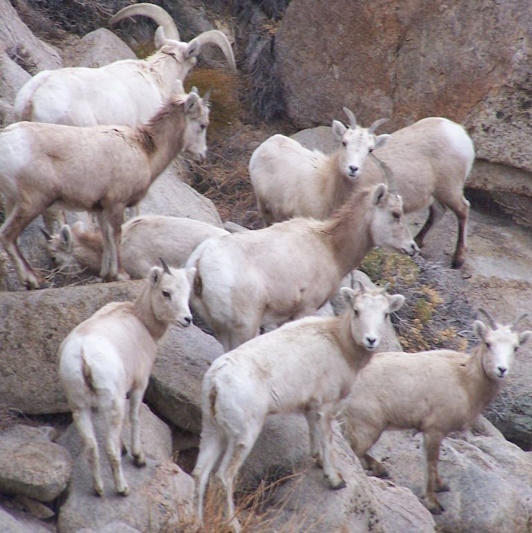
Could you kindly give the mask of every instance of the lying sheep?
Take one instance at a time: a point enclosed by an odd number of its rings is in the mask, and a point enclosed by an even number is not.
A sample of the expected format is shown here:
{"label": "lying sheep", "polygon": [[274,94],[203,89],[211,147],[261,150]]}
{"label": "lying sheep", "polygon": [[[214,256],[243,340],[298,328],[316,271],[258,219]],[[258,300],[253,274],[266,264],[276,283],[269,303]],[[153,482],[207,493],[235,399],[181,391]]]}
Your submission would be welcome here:
{"label": "lying sheep", "polygon": [[[201,242],[213,236],[227,235],[228,231],[194,219],[156,215],[143,215],[132,219],[122,225],[122,234],[120,248],[122,267],[132,279],[139,279],[146,276],[152,265],[156,263],[159,257],[164,256],[169,266],[176,268],[183,267],[191,253]],[[82,222],[78,221],[71,227],[65,224],[58,233],[51,236],[45,232],[49,253],[56,264],[62,267],[77,267],[92,275],[98,275],[102,261],[103,245],[101,232],[85,228]]]}
{"label": "lying sheep", "polygon": [[100,496],[105,495],[100,471],[98,447],[91,417],[91,411],[100,410],[106,421],[106,451],[112,470],[116,492],[124,496],[130,492],[123,474],[121,463],[121,434],[125,411],[127,394],[130,400],[131,452],[136,466],[143,466],[147,462],[141,448],[139,420],[139,410],[156,355],[157,343],[171,323],[186,328],[192,321],[188,302],[195,269],[170,270],[163,261],[163,268],[152,267],[144,287],[135,301],[109,303],[75,328],[62,342],[59,349],[59,375],[66,394],[76,427],[82,437],[88,456],[95,493]]}
{"label": "lying sheep", "polygon": [[385,430],[414,429],[423,433],[427,463],[426,503],[429,510],[436,515],[445,510],[436,497],[436,492],[450,490],[437,473],[440,445],[443,438],[451,432],[468,428],[481,412],[498,393],[510,371],[515,353],[532,335],[531,330],[520,333],[515,332],[516,321],[512,326],[496,324],[486,312],[489,326],[478,320],[473,323],[473,330],[481,342],[470,354],[447,350],[439,350],[415,353],[387,352],[377,354],[358,376],[351,394],[345,401],[342,416],[345,423],[345,433],[355,453],[376,475],[386,475],[384,466],[366,453]]}
{"label": "lying sheep", "polygon": [[373,157],[366,158],[362,170],[356,178],[349,180],[338,173],[316,171],[313,167],[320,168],[315,153],[301,148],[295,150],[290,143],[279,145],[264,158],[255,162],[253,174],[261,178],[260,190],[254,182],[254,188],[261,204],[267,206],[272,214],[271,221],[285,220],[295,215],[323,219],[328,217],[336,205],[341,204],[353,189],[383,182],[383,175],[388,175],[390,190],[402,196],[405,214],[429,207],[428,219],[415,238],[417,244],[421,248],[428,232],[443,216],[447,208],[454,212],[458,221],[458,237],[452,265],[457,268],[463,264],[466,256],[466,241],[469,204],[463,194],[464,185],[474,163],[475,153],[472,140],[462,126],[444,118],[430,117],[395,132],[370,155],[378,157],[379,162]]}
{"label": "lying sheep", "polygon": [[196,502],[199,521],[203,519],[203,502],[209,476],[218,463],[217,476],[223,488],[226,499],[227,517],[238,531],[240,526],[234,515],[233,491],[235,478],[259,435],[267,415],[288,412],[300,412],[306,416],[311,440],[311,453],[322,461],[324,472],[332,489],[345,488],[345,482],[336,465],[332,445],[332,432],[331,423],[340,400],[347,396],[357,373],[367,364],[382,338],[390,313],[398,310],[405,300],[401,295],[390,296],[382,289],[366,290],[361,284],[359,291],[343,287],[341,293],[347,304],[347,311],[339,317],[327,318],[308,317],[285,325],[274,331],[253,339],[216,359],[205,374],[202,387],[202,430],[199,456],[193,473],[196,483]]}
{"label": "lying sheep", "polygon": [[376,246],[413,255],[418,250],[409,232],[403,215],[401,198],[388,192],[384,183],[366,190],[355,191],[343,207],[328,220],[320,221],[304,218],[296,218],[264,229],[211,238],[199,245],[189,258],[187,265],[196,267],[198,271],[191,300],[192,306],[211,327],[226,351],[234,348],[257,335],[261,326],[276,325],[312,314],[336,292],[343,277],[356,268],[371,249]]}
{"label": "lying sheep", "polygon": [[40,281],[20,252],[16,241],[18,236],[31,221],[53,204],[72,209],[89,211],[96,214],[103,237],[103,250],[100,276],[105,279],[128,279],[120,264],[119,245],[125,208],[136,204],[143,198],[152,182],[157,178],[180,151],[188,151],[199,157],[204,157],[206,152],[206,130],[209,119],[209,110],[206,99],[202,100],[196,92],[181,94],[182,86],[178,84],[175,93],[147,124],[134,128],[123,126],[96,126],[88,128],[50,124],[23,122],[12,124],[0,132],[0,190],[6,198],[7,212],[6,220],[0,228],[0,240],[9,255],[21,283],[32,289],[39,287]]}
{"label": "lying sheep", "polygon": [[386,119],[379,119],[368,128],[358,126],[354,115],[348,108],[343,108],[350,121],[349,128],[335,119],[332,123],[332,134],[338,142],[338,147],[334,153],[327,155],[317,150],[308,150],[295,140],[278,133],[265,141],[253,152],[249,162],[249,172],[259,211],[266,226],[291,218],[301,216],[309,216],[319,219],[325,219],[345,201],[361,171],[366,158],[374,149],[384,145],[389,136],[385,134],[377,136],[373,133]]}

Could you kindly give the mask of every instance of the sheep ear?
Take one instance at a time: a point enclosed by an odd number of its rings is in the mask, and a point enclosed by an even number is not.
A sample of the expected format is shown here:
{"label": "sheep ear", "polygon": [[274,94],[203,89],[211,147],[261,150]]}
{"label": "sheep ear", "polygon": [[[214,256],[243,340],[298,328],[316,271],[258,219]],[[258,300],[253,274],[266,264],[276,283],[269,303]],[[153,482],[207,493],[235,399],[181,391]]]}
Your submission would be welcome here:
{"label": "sheep ear", "polygon": [[378,136],[377,135],[375,142],[375,149],[383,146],[387,143],[391,136],[388,134],[382,134]]}
{"label": "sheep ear", "polygon": [[166,40],[164,29],[161,25],[156,30],[155,32],[154,39],[155,48],[158,50],[163,46]]}
{"label": "sheep ear", "polygon": [[153,288],[157,287],[160,282],[160,281],[163,276],[163,270],[159,267],[155,266],[150,269],[148,277],[149,282],[151,287]]}
{"label": "sheep ear", "polygon": [[185,270],[187,278],[190,284],[193,285],[194,280],[197,270],[195,267],[190,267]]}
{"label": "sheep ear", "polygon": [[185,53],[185,57],[188,59],[193,58],[198,56],[201,50],[201,44],[199,40],[193,39],[188,45]]}
{"label": "sheep ear", "polygon": [[340,141],[347,130],[346,126],[339,121],[335,120],[333,120],[332,125],[332,132],[335,139]]}
{"label": "sheep ear", "polygon": [[524,344],[529,341],[532,336],[532,331],[525,331],[519,334],[519,344],[520,346]]}
{"label": "sheep ear", "polygon": [[487,331],[487,326],[481,321],[480,320],[476,320],[473,324],[473,331],[476,336],[481,340],[485,342]]}
{"label": "sheep ear", "polygon": [[354,300],[357,293],[352,289],[348,287],[342,287],[340,290],[340,294],[346,303],[350,305],[351,307],[354,303]]}
{"label": "sheep ear", "polygon": [[373,201],[374,205],[378,205],[388,190],[386,184],[382,183],[380,183],[375,187],[373,195]]}
{"label": "sheep ear", "polygon": [[67,251],[70,252],[72,249],[72,235],[71,230],[69,226],[65,224],[61,228],[59,234],[61,246]]}
{"label": "sheep ear", "polygon": [[193,113],[199,104],[199,101],[200,97],[195,93],[191,92],[186,99],[184,109],[186,114],[188,114]]}
{"label": "sheep ear", "polygon": [[395,295],[387,295],[389,303],[390,312],[395,312],[399,310],[403,305],[405,301],[405,297],[402,295],[399,294]]}

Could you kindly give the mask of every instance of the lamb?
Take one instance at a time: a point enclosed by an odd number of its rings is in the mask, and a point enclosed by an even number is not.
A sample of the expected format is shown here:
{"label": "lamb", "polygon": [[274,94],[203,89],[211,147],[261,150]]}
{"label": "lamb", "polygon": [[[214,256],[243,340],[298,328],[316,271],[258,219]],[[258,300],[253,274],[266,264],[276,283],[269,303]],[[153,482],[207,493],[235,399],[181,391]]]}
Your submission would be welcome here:
{"label": "lamb", "polygon": [[[464,185],[473,165],[475,157],[473,142],[463,127],[447,119],[439,117],[428,117],[395,132],[368,157],[358,177],[352,180],[340,179],[337,173],[319,173],[307,170],[303,173],[293,170],[302,166],[306,169],[312,160],[309,155],[307,163],[301,162],[302,157],[287,148],[278,147],[278,152],[269,154],[269,160],[256,162],[254,172],[261,180],[260,189],[253,185],[261,204],[268,205],[274,215],[272,221],[284,220],[296,214],[324,219],[354,189],[383,181],[383,172],[388,175],[390,190],[402,196],[406,214],[429,207],[429,215],[424,225],[415,238],[417,245],[423,247],[425,237],[431,229],[443,216],[448,207],[454,212],[458,221],[458,236],[451,266],[458,268],[463,265],[466,257],[466,241],[469,203],[463,194]],[[308,200],[307,191],[312,191],[312,202]],[[283,169],[280,173],[277,161],[282,161]]]}
{"label": "lamb", "polygon": [[402,295],[389,295],[382,289],[367,290],[361,285],[358,291],[343,287],[341,293],[347,304],[347,310],[342,316],[329,318],[307,317],[253,339],[216,359],[205,374],[202,386],[202,430],[199,456],[193,474],[196,484],[196,501],[198,517],[202,521],[204,496],[210,474],[218,462],[217,475],[226,497],[227,518],[231,519],[235,531],[240,529],[234,514],[233,491],[235,477],[259,435],[267,415],[288,412],[301,412],[308,421],[312,455],[321,459],[326,477],[332,489],[345,488],[345,482],[335,463],[332,445],[332,420],[341,399],[346,397],[358,372],[367,364],[380,342],[390,313],[398,310],[405,300]]}
{"label": "lamb", "polygon": [[124,209],[138,203],[146,193],[150,185],[180,151],[188,151],[199,157],[204,157],[206,152],[206,131],[209,115],[208,102],[193,91],[188,95],[175,93],[148,123],[136,128],[125,126],[96,126],[88,128],[50,124],[23,122],[12,124],[0,132],[0,187],[7,200],[7,217],[0,229],[0,240],[10,257],[21,283],[32,289],[39,288],[40,281],[20,252],[16,240],[21,231],[35,218],[53,204],[71,209],[91,211],[96,214],[103,237],[103,251],[100,276],[105,279],[127,279],[127,275],[121,267],[119,249]]}
{"label": "lamb", "polygon": [[59,350],[59,374],[73,417],[73,421],[83,440],[88,456],[95,494],[104,497],[104,488],[100,471],[98,447],[90,411],[97,410],[103,413],[106,424],[106,451],[113,475],[115,489],[118,494],[125,496],[130,492],[122,471],[121,460],[121,434],[126,405],[126,394],[130,398],[131,452],[136,466],[145,466],[146,459],[141,447],[139,417],[139,411],[156,355],[157,341],[161,339],[170,324],[188,328],[192,321],[188,301],[195,270],[191,269],[169,269],[163,260],[163,268],[155,266],[151,268],[145,285],[134,302],[110,302],[71,331],[61,344]]}
{"label": "lamb", "polygon": [[180,41],[179,33],[171,17],[161,8],[153,4],[144,3],[125,7],[111,18],[110,25],[132,15],[143,15],[151,18],[159,25],[155,34],[156,53],[144,60],[122,60],[97,68],[72,67],[39,72],[19,90],[15,100],[14,111],[16,121],[21,120],[78,126],[88,126],[118,124],[134,127],[143,124],[155,114],[163,103],[167,102],[172,93],[175,80],[183,80],[195,64],[203,47],[210,44],[220,47],[232,69],[237,70],[230,44],[224,34],[217,30],[204,32],[188,43]]}
{"label": "lamb", "polygon": [[200,244],[190,256],[186,266],[198,268],[191,302],[192,306],[211,327],[225,350],[229,350],[256,336],[261,326],[277,325],[312,314],[336,292],[342,278],[360,264],[367,252],[376,246],[412,255],[418,251],[404,220],[401,197],[389,193],[384,183],[362,191],[355,191],[345,205],[327,221],[302,218],[295,218],[264,229],[211,238]]}
{"label": "lamb", "polygon": [[[120,245],[120,253],[122,265],[126,273],[133,279],[140,279],[146,276],[149,270],[159,257],[164,256],[169,266],[176,268],[183,267],[193,250],[204,240],[211,237],[229,234],[226,230],[194,219],[156,215],[143,215],[132,219],[122,225],[122,235]],[[78,267],[90,274],[98,275],[102,260],[102,236],[100,232],[85,228],[82,222],[78,221],[71,227],[65,224],[57,234],[51,236],[43,230],[47,239],[47,246],[54,262],[62,267]]]}
{"label": "lamb", "polygon": [[344,202],[360,173],[366,158],[374,149],[385,144],[390,135],[385,134],[377,136],[373,133],[386,119],[377,120],[368,129],[358,126],[354,115],[348,108],[342,108],[349,118],[349,128],[336,119],[332,123],[332,134],[338,142],[338,147],[334,153],[328,155],[316,150],[308,150],[295,140],[278,133],[265,141],[253,152],[249,162],[249,175],[257,200],[258,209],[266,227],[276,222],[299,216],[309,216],[320,219],[325,219]]}
{"label": "lamb", "polygon": [[355,453],[376,475],[386,475],[385,467],[367,453],[385,430],[402,429],[414,429],[423,433],[427,465],[426,503],[429,510],[436,515],[445,510],[436,497],[436,492],[450,490],[438,474],[439,449],[443,438],[451,432],[466,429],[498,393],[510,371],[515,353],[532,335],[531,331],[516,333],[515,328],[518,320],[512,325],[496,324],[490,315],[483,311],[487,315],[489,326],[478,320],[473,323],[473,331],[481,342],[470,354],[447,350],[438,350],[415,353],[392,352],[376,354],[371,361],[358,376],[350,396],[346,399],[342,414],[345,425],[345,432]]}

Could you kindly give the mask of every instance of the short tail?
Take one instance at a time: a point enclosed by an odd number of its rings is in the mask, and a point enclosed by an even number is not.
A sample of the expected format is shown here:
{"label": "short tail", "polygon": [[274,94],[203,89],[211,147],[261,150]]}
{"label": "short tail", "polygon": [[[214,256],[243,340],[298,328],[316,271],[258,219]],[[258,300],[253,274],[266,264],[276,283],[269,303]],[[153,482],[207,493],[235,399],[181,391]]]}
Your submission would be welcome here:
{"label": "short tail", "polygon": [[82,373],[84,381],[86,385],[91,392],[95,392],[96,388],[91,369],[85,358],[85,355],[82,348],[81,358],[82,362]]}

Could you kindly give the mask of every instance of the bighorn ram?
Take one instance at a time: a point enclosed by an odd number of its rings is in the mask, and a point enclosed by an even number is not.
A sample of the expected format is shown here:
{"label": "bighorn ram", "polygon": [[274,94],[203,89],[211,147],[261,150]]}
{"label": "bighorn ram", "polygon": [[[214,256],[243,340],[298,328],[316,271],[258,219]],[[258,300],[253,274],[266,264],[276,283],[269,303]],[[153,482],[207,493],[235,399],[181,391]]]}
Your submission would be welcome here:
{"label": "bighorn ram", "polygon": [[194,65],[204,45],[212,44],[221,48],[232,69],[236,70],[234,58],[229,42],[223,33],[217,30],[204,32],[188,43],[181,42],[177,28],[168,13],[154,4],[143,3],[125,7],[111,18],[110,25],[133,15],[142,15],[152,18],[159,26],[155,34],[155,44],[157,52],[145,60],[122,60],[97,68],[72,67],[38,73],[21,88],[15,100],[15,119],[78,126],[87,126],[117,124],[135,126],[145,123],[170,98],[175,80],[183,80]]}
{"label": "bighorn ram", "polygon": [[21,283],[30,288],[38,288],[39,280],[21,253],[16,242],[21,231],[35,218],[54,203],[66,208],[96,212],[103,238],[103,252],[100,276],[107,279],[126,279],[127,275],[120,266],[119,247],[124,211],[125,207],[135,205],[146,193],[150,185],[180,151],[185,150],[202,157],[206,154],[206,130],[209,112],[207,104],[194,91],[188,95],[175,93],[147,124],[134,128],[127,126],[95,126],[90,128],[26,122],[12,124],[0,132],[0,189],[7,199],[8,216],[0,229],[0,240],[10,257]]}
{"label": "bighorn ram", "polygon": [[[144,215],[131,219],[122,225],[122,235],[120,245],[120,256],[123,269],[133,279],[144,278],[160,256],[164,256],[169,266],[176,268],[183,267],[193,250],[203,241],[210,237],[228,234],[226,230],[194,219],[156,215]],[[65,224],[58,233],[52,236],[45,234],[48,241],[48,249],[55,263],[61,266],[76,266],[93,275],[98,275],[102,261],[103,245],[101,232],[85,228],[82,222],[78,221],[71,227]]]}
{"label": "bighorn ram", "polygon": [[[464,183],[473,165],[475,154],[472,140],[462,126],[444,118],[430,117],[393,133],[387,142],[370,154],[379,158],[368,157],[358,177],[348,180],[337,172],[321,172],[321,163],[326,157],[301,148],[293,149],[293,141],[284,145],[275,142],[276,149],[258,158],[253,154],[250,163],[250,174],[261,212],[270,211],[271,215],[262,216],[268,221],[281,221],[293,216],[309,216],[322,219],[327,217],[338,204],[343,202],[348,193],[358,186],[363,187],[383,181],[383,169],[388,176],[390,190],[402,195],[405,214],[429,207],[429,217],[415,239],[421,248],[425,237],[434,224],[442,218],[447,208],[454,212],[458,221],[458,237],[452,264],[457,268],[463,264],[466,254],[466,240],[469,203],[463,195]],[[261,150],[268,140],[256,150]]]}
{"label": "bighorn ram", "polygon": [[417,248],[408,231],[403,215],[401,197],[388,193],[386,185],[380,184],[366,190],[354,192],[345,205],[329,219],[324,221],[302,218],[296,218],[264,229],[211,238],[199,245],[189,258],[187,265],[197,267],[197,274],[191,304],[211,327],[226,350],[232,349],[257,335],[262,325],[276,325],[312,314],[336,292],[342,278],[359,265],[366,254],[375,246],[411,254],[416,252]]}
{"label": "bighorn ram", "polygon": [[444,509],[436,497],[436,492],[449,490],[438,474],[438,464],[440,444],[444,437],[453,431],[466,429],[501,389],[511,367],[515,353],[532,335],[529,330],[519,334],[515,330],[516,322],[511,326],[498,325],[484,310],[490,326],[480,321],[474,321],[473,329],[481,343],[470,354],[446,350],[439,350],[415,353],[392,352],[376,354],[372,360],[358,376],[351,395],[346,399],[343,414],[346,435],[355,453],[378,475],[386,474],[385,467],[366,453],[385,430],[398,429],[414,429],[423,433],[427,463],[426,501],[428,509],[435,514],[440,514]]}
{"label": "bighorn ram", "polygon": [[310,216],[322,220],[326,218],[345,201],[361,171],[368,154],[378,147],[384,145],[390,135],[385,134],[377,136],[373,133],[386,119],[377,120],[368,129],[357,126],[354,114],[346,107],[342,108],[350,120],[349,128],[336,119],[332,123],[332,132],[338,143],[338,149],[328,156],[317,150],[308,150],[295,140],[280,134],[276,134],[265,141],[255,150],[250,159],[249,166],[250,179],[256,196],[259,211],[266,226],[276,222],[299,216]]}
{"label": "bighorn ram", "polygon": [[141,292],[134,302],[109,303],[75,328],[64,340],[59,349],[59,373],[73,417],[73,421],[83,440],[88,456],[95,493],[100,496],[105,495],[100,471],[98,447],[91,417],[91,410],[100,410],[106,421],[106,452],[112,469],[116,493],[126,496],[130,491],[123,475],[121,463],[121,434],[126,404],[126,394],[130,398],[131,452],[136,466],[145,466],[146,460],[141,448],[139,418],[139,410],[156,355],[158,341],[171,323],[185,328],[190,325],[192,318],[188,304],[190,291],[195,271],[191,269],[170,270],[163,261],[163,268],[153,267]]}
{"label": "bighorn ram", "polygon": [[216,359],[204,375],[202,390],[202,430],[199,456],[193,473],[196,483],[196,502],[199,520],[202,520],[203,502],[208,479],[215,466],[219,463],[217,474],[225,493],[228,517],[237,531],[240,525],[234,516],[233,489],[235,477],[259,435],[267,415],[286,412],[301,412],[307,417],[311,439],[311,453],[321,459],[325,474],[332,489],[345,488],[345,482],[335,462],[332,441],[331,423],[340,401],[347,396],[357,374],[368,362],[381,339],[389,314],[402,306],[405,297],[399,295],[389,296],[383,289],[365,290],[357,291],[342,287],[341,292],[347,303],[347,310],[342,316],[330,318],[309,317],[287,324],[276,330],[253,339]]}

